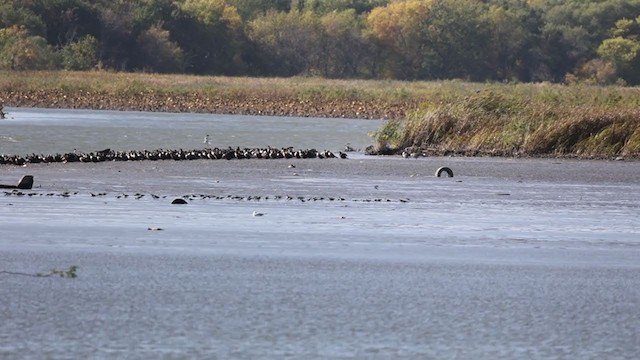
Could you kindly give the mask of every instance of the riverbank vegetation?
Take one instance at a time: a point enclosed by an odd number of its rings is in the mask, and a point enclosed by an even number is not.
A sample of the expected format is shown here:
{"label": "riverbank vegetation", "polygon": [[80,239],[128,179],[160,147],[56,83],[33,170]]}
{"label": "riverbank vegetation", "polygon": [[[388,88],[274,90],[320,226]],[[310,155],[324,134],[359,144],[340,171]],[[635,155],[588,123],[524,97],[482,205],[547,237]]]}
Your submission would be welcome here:
{"label": "riverbank vegetation", "polygon": [[445,82],[407,82],[391,80],[332,80],[313,77],[269,78],[179,75],[169,75],[96,71],[79,72],[63,71],[0,71],[0,103],[6,106],[154,111],[175,112],[195,112],[227,114],[328,117],[340,118],[387,119],[403,118],[407,112],[416,109],[429,89],[444,86]]}
{"label": "riverbank vegetation", "polygon": [[475,83],[459,81],[333,80],[314,77],[262,78],[117,73],[101,71],[82,72],[54,71],[34,72],[0,72],[0,105],[72,108],[241,114],[389,119],[388,123],[372,135],[376,144],[370,153],[389,154],[407,153],[511,156],[556,156],[590,158],[640,158],[640,88],[590,85]]}
{"label": "riverbank vegetation", "polygon": [[438,94],[422,104],[420,109],[409,114],[405,120],[390,121],[374,135],[378,143],[369,153],[382,154],[404,153],[409,156],[431,155],[500,156],[543,156],[589,158],[640,158],[640,94],[638,89],[615,87],[539,85],[495,85],[472,91]]}
{"label": "riverbank vegetation", "polygon": [[114,71],[272,77],[311,76],[342,78],[421,80],[461,79],[469,81],[594,83],[640,85],[640,0],[313,0],[133,0],[129,1],[87,0],[0,0],[0,70],[32,70],[57,69],[76,70],[105,69]]}

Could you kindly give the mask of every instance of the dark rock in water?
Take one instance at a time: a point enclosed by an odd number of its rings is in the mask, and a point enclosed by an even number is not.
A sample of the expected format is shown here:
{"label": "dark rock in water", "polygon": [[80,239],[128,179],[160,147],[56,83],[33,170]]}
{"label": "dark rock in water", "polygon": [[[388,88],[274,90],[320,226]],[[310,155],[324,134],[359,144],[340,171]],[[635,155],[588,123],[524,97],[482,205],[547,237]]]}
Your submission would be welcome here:
{"label": "dark rock in water", "polygon": [[32,189],[34,181],[34,177],[31,175],[26,175],[22,177],[17,186],[20,189]]}
{"label": "dark rock in water", "polygon": [[389,147],[388,145],[384,144],[378,144],[374,145],[371,145],[367,147],[366,146],[365,153],[367,155],[392,155],[394,154],[394,150]]}
{"label": "dark rock in water", "polygon": [[0,188],[22,189],[32,189],[34,181],[34,179],[32,175],[26,175],[22,177],[17,185],[8,185],[0,184]]}
{"label": "dark rock in water", "polygon": [[185,199],[179,198],[174,199],[171,203],[172,204],[188,204],[188,203]]}

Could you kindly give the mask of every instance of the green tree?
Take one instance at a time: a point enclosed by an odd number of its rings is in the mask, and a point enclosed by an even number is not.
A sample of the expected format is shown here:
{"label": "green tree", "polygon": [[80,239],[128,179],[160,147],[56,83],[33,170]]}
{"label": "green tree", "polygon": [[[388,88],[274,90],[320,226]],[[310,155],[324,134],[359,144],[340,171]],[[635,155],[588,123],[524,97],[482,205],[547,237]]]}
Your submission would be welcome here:
{"label": "green tree", "polygon": [[304,1],[297,1],[297,8],[302,11],[311,11],[320,14],[327,14],[335,11],[340,12],[348,10],[352,10],[356,12],[356,14],[362,14],[371,12],[374,8],[388,5],[390,0],[306,0]]}
{"label": "green tree", "polygon": [[543,62],[546,66],[546,73],[540,72],[534,80],[540,80],[563,81],[566,74],[597,56],[596,51],[600,43],[609,36],[609,29],[613,28],[617,20],[630,16],[635,17],[640,15],[640,0],[568,0],[560,2],[555,0],[538,0],[533,5],[543,13],[542,37],[544,41],[541,46],[542,50]]}
{"label": "green tree", "polygon": [[69,44],[62,49],[62,64],[65,69],[70,70],[88,70],[94,68],[98,63],[98,50],[99,46],[96,38],[90,35],[86,35],[76,42]]}
{"label": "green tree", "polygon": [[88,0],[32,0],[23,2],[27,8],[39,15],[46,26],[46,35],[43,35],[49,44],[57,47],[64,46],[73,42],[86,35],[91,35],[98,38],[100,30],[99,7]]}
{"label": "green tree", "polygon": [[151,28],[159,24],[163,24],[170,27],[173,20],[173,13],[176,9],[176,5],[175,0],[137,0],[137,5],[131,10],[133,11],[132,16],[133,19],[135,32],[138,34]]}
{"label": "green tree", "polygon": [[319,70],[319,53],[322,36],[321,25],[318,16],[310,12],[302,12],[294,10],[287,13],[283,12],[271,12],[263,16],[258,17],[248,24],[248,37],[255,45],[261,60],[260,66],[266,74],[281,76],[290,76],[305,73],[312,73]]}
{"label": "green tree", "polygon": [[491,78],[502,81],[507,80],[530,81],[532,77],[532,73],[540,64],[540,40],[540,29],[542,22],[538,12],[529,7],[526,3],[509,0],[502,4],[491,4],[483,15],[488,25],[489,39],[486,50],[489,59],[488,64],[490,68]]}
{"label": "green tree", "polygon": [[323,49],[320,53],[320,66],[322,70],[322,74],[327,77],[356,77],[362,75],[365,71],[370,73],[369,64],[369,60],[372,56],[372,45],[364,35],[364,23],[361,17],[357,15],[355,10],[351,9],[339,12],[336,11],[325,14],[320,20],[324,36]]}
{"label": "green tree", "polygon": [[384,72],[387,76],[404,79],[425,79],[462,78],[474,80],[482,80],[491,77],[489,46],[490,40],[489,23],[483,15],[483,3],[465,0],[434,0],[430,1],[408,0],[409,1],[394,2],[385,7],[374,9],[368,17],[371,34],[381,45],[384,50],[382,55],[385,60]]}
{"label": "green tree", "polygon": [[184,70],[184,54],[181,48],[174,42],[170,41],[169,31],[163,30],[161,24],[157,24],[152,26],[147,30],[140,34],[137,39],[137,55],[136,59],[140,67],[146,70],[161,73],[177,73]]}
{"label": "green tree", "polygon": [[483,15],[484,11],[482,2],[463,0],[434,0],[427,17],[423,19],[420,25],[421,29],[421,61],[419,77],[423,79],[444,78],[463,78],[473,80],[483,80],[490,77],[490,52],[488,51],[490,43],[490,28]]}
{"label": "green tree", "polygon": [[173,14],[174,20],[171,31],[178,45],[184,50],[187,59],[186,70],[197,73],[230,74],[242,73],[245,67],[242,50],[244,43],[242,20],[235,7],[229,5],[223,0],[186,0],[182,2],[175,2],[176,9]]}
{"label": "green tree", "polygon": [[244,20],[249,21],[259,16],[263,16],[269,12],[288,12],[291,7],[291,0],[228,0],[228,3],[236,8],[238,12]]}
{"label": "green tree", "polygon": [[107,67],[113,69],[123,71],[131,70],[131,65],[132,61],[131,57],[135,44],[136,35],[134,29],[133,8],[133,4],[122,1],[117,1],[104,8],[99,13],[100,34],[98,38],[100,45],[99,57],[101,62]]}
{"label": "green tree", "polygon": [[13,26],[23,27],[29,30],[31,34],[39,36],[45,36],[47,28],[41,17],[28,8],[23,7],[20,3],[23,1],[15,0],[0,0],[0,28],[5,28]]}

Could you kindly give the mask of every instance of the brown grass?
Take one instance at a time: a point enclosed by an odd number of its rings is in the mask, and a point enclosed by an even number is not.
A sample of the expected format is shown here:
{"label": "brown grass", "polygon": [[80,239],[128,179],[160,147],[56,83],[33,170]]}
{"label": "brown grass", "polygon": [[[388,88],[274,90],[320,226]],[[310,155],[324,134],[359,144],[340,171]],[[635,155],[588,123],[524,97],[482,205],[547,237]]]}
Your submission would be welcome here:
{"label": "brown grass", "polygon": [[[640,157],[640,111],[635,105],[636,99],[626,99],[618,96],[615,104],[604,102],[587,104],[568,89],[567,94],[561,93],[552,101],[544,100],[539,96],[525,97],[518,93],[487,89],[454,101],[438,104],[427,104],[420,110],[412,114],[404,121],[397,121],[388,124],[376,134],[378,141],[387,144],[397,152],[410,148],[411,152],[420,151],[430,154],[498,155],[503,156],[556,156],[589,158]],[[609,89],[607,97],[615,95],[616,89]],[[626,89],[619,88],[619,92],[626,93]]]}
{"label": "brown grass", "polygon": [[407,109],[415,109],[424,94],[410,84],[395,81],[329,80],[307,77],[282,78],[215,77],[180,75],[170,75],[94,72],[39,71],[35,72],[0,72],[0,102],[8,106],[23,106],[157,111],[174,112],[196,112],[269,115],[365,118],[387,119],[404,117]]}

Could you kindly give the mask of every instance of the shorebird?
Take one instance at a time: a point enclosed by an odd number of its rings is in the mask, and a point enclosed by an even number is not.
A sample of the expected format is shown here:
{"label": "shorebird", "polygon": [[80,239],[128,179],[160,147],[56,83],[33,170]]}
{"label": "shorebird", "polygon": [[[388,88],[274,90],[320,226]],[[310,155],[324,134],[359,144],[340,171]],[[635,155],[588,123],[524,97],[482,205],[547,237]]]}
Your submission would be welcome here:
{"label": "shorebird", "polygon": [[251,215],[256,216],[263,216],[266,214],[255,211],[253,211],[253,214]]}
{"label": "shorebird", "polygon": [[203,141],[204,144],[210,144],[210,141],[208,133],[204,138]]}

